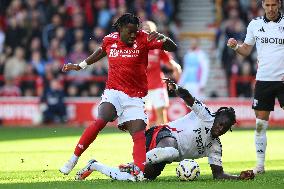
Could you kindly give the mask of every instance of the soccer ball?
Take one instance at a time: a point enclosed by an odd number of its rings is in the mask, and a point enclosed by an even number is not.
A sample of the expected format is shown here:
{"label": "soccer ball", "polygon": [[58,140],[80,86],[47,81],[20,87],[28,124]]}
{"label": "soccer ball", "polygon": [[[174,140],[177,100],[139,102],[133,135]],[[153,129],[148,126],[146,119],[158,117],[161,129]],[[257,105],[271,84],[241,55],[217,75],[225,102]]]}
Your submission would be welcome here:
{"label": "soccer ball", "polygon": [[196,161],[189,159],[183,159],[178,165],[176,169],[176,173],[179,180],[184,181],[191,181],[197,179],[198,176],[199,178],[200,173],[200,169],[198,163]]}

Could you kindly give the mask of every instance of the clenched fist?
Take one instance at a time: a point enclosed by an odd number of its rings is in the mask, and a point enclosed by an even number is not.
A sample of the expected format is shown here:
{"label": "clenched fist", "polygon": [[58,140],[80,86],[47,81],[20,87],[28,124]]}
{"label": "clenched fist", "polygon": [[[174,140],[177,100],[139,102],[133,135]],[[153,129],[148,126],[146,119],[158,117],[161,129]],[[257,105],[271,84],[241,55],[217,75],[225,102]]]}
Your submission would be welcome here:
{"label": "clenched fist", "polygon": [[237,40],[233,39],[235,38],[230,38],[227,43],[227,46],[231,48],[231,49],[235,49],[237,46],[238,45]]}

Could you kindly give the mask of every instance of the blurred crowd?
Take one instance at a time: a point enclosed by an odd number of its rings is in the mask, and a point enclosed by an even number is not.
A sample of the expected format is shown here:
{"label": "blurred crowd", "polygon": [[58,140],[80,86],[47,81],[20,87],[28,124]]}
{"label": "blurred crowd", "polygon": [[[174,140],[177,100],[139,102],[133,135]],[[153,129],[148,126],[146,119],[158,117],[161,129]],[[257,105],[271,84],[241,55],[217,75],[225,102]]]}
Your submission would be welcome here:
{"label": "blurred crowd", "polygon": [[264,15],[264,11],[262,7],[261,0],[224,0],[222,5],[223,15],[223,19],[219,30],[217,36],[216,44],[222,53],[221,56],[223,68],[225,69],[226,76],[229,84],[232,77],[244,78],[244,80],[237,82],[236,92],[238,97],[252,97],[252,91],[253,83],[251,80],[255,76],[257,67],[257,55],[255,49],[251,55],[245,58],[239,55],[232,50],[226,47],[227,40],[230,38],[234,38],[238,40],[242,43],[245,39],[247,26],[252,19]]}
{"label": "blurred crowd", "polygon": [[107,60],[104,59],[84,70],[79,72],[72,72],[65,74],[61,72],[62,65],[69,62],[74,63],[78,63],[85,59],[89,55],[100,45],[104,36],[113,31],[112,25],[119,16],[126,12],[130,12],[135,14],[140,17],[141,21],[150,19],[157,23],[159,31],[169,36],[175,40],[176,26],[177,26],[176,17],[177,7],[178,1],[172,0],[61,0],[1,0],[0,7],[0,96],[41,96],[46,99],[46,93],[55,90],[64,92],[65,96],[73,97],[80,96],[100,96],[105,86],[105,81],[107,74]]}

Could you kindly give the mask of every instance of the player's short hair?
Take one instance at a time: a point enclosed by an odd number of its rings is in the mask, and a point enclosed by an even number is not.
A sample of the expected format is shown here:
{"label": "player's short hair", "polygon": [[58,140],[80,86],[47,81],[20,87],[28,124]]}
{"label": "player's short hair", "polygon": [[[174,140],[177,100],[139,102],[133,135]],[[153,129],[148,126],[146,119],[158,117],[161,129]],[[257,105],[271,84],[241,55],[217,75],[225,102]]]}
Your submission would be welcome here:
{"label": "player's short hair", "polygon": [[231,127],[236,123],[236,119],[235,110],[231,107],[220,107],[215,113],[215,118],[221,116],[226,116],[227,118],[226,122],[229,128],[228,127],[228,131],[230,129],[231,131]]}
{"label": "player's short hair", "polygon": [[129,24],[134,24],[138,26],[139,28],[140,22],[140,21],[138,17],[133,14],[129,13],[126,13],[124,14],[118,18],[116,22],[112,25],[115,29],[116,30],[118,31],[120,27],[121,29],[121,27],[126,25]]}

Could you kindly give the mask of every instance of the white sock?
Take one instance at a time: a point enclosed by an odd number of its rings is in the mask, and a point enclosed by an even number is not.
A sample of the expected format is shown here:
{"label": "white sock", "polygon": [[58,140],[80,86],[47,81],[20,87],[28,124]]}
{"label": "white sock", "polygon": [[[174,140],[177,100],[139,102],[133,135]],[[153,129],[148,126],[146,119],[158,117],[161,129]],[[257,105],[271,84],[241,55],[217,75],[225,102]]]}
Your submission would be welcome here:
{"label": "white sock", "polygon": [[93,162],[90,168],[90,169],[94,171],[95,170],[115,180],[126,181],[136,181],[136,178],[130,174],[126,172],[120,172],[120,170],[118,168],[110,167],[98,162]]}
{"label": "white sock", "polygon": [[178,159],[179,155],[179,154],[178,150],[172,147],[166,147],[162,148],[155,148],[151,150],[146,153],[146,163],[154,164],[162,162],[173,162],[173,161]]}
{"label": "white sock", "polygon": [[79,157],[74,154],[73,154],[70,159],[69,161],[73,162],[74,163],[78,161]]}
{"label": "white sock", "polygon": [[265,154],[267,143],[266,129],[268,128],[268,121],[259,119],[257,117],[256,122],[255,139],[256,156],[257,158],[257,167],[264,167],[265,158]]}

